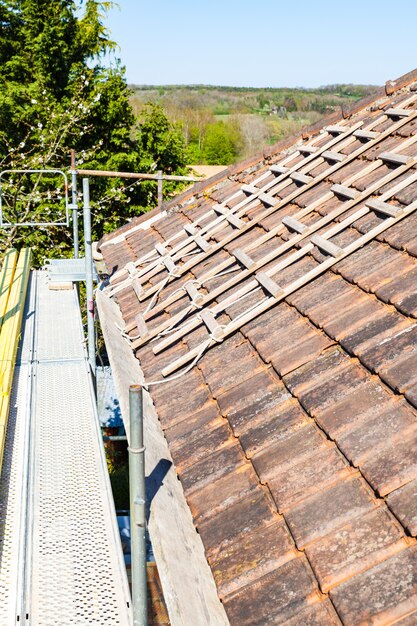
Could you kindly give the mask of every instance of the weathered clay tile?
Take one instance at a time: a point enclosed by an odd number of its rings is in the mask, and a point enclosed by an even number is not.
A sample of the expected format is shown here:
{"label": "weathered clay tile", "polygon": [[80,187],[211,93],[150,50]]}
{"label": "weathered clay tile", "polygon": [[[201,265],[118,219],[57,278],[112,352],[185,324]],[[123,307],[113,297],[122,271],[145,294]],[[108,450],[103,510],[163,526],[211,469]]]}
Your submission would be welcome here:
{"label": "weathered clay tile", "polygon": [[322,490],[334,483],[339,479],[350,474],[351,470],[335,447],[322,445],[318,450],[307,456],[303,456],[299,462],[284,469],[268,480],[268,484],[279,511],[282,512],[293,506],[310,495]]}
{"label": "weathered clay tile", "polygon": [[364,167],[363,161],[358,159],[351,162],[345,165],[339,169],[329,175],[328,179],[335,184],[341,184],[350,179],[354,175],[363,171]]}
{"label": "weathered clay tile", "polygon": [[239,443],[232,442],[230,445],[219,450],[213,451],[205,457],[180,473],[180,478],[185,491],[187,494],[197,489],[200,489],[212,480],[236,469],[245,464],[245,459]]}
{"label": "weathered clay tile", "polygon": [[227,507],[216,515],[199,523],[198,529],[204,543],[206,554],[211,557],[218,555],[229,546],[234,544],[249,533],[267,526],[281,519],[274,509],[270,496],[259,486],[258,488],[236,502]]}
{"label": "weathered clay tile", "polygon": [[346,479],[338,480],[335,484],[320,491],[305,499],[299,504],[290,508],[285,514],[285,518],[289,526],[298,548],[301,549],[312,542],[328,535],[355,518],[375,509],[376,505],[365,486],[364,480],[354,475]]}
{"label": "weathered clay tile", "polygon": [[274,352],[269,356],[269,360],[272,364],[278,373],[282,376],[313,360],[325,350],[332,346],[334,343],[322,333],[315,331],[310,331],[299,344],[296,344],[286,350],[282,349],[278,352]]}
{"label": "weathered clay tile", "polygon": [[[385,176],[391,173],[393,168],[383,164],[378,168],[356,180],[352,183],[352,187],[356,188],[359,191],[363,191],[378,182],[383,180]],[[362,161],[363,165],[362,164],[363,170],[366,166],[366,162]]]}
{"label": "weathered clay tile", "polygon": [[238,436],[248,428],[256,421],[265,419],[266,415],[271,415],[276,412],[277,407],[289,399],[290,395],[283,384],[269,375],[265,370],[254,376],[246,381],[241,385],[234,387],[229,391],[221,395],[217,398],[222,413],[227,416],[236,436]]}
{"label": "weathered clay tile", "polygon": [[405,402],[391,401],[384,410],[384,404],[379,411],[373,405],[362,419],[356,421],[352,429],[340,433],[336,438],[338,446],[353,465],[358,466],[367,458],[374,455],[376,450],[387,446],[393,438],[398,438],[401,434],[405,437],[410,428],[417,424],[417,415],[410,410]]}
{"label": "weathered clay tile", "polygon": [[252,377],[254,373],[264,368],[263,364],[247,341],[243,339],[241,335],[238,334],[230,338],[227,343],[223,343],[216,346],[204,356],[200,363],[200,367],[214,397],[217,397],[226,391]]}
{"label": "weathered clay tile", "polygon": [[310,626],[333,626],[340,625],[340,621],[330,601],[327,599],[322,602],[311,605],[304,608],[299,611],[291,618],[282,623],[286,626],[300,626],[300,624],[307,624]]}
{"label": "weathered clay tile", "polygon": [[383,235],[383,240],[390,244],[392,246],[406,251],[413,256],[417,256],[417,243],[416,239],[417,233],[417,221],[415,215],[412,214],[390,228]]}
{"label": "weathered clay tile", "polygon": [[384,509],[377,510],[355,518],[336,531],[306,548],[306,554],[318,579],[322,591],[326,592],[343,582],[370,568],[405,548],[407,544],[402,531]]}
{"label": "weathered clay tile", "polygon": [[250,457],[264,448],[301,429],[311,421],[307,414],[303,411],[299,403],[295,400],[291,398],[274,407],[274,410],[265,413],[252,424],[250,424],[246,430],[240,434],[239,439],[246,455]]}
{"label": "weathered clay tile", "polygon": [[235,593],[225,597],[223,601],[230,622],[242,626],[265,626],[283,623],[288,619],[297,615],[297,613],[318,601],[319,595],[313,576],[303,558],[292,560]]}
{"label": "weathered clay tile", "polygon": [[258,529],[239,537],[237,541],[228,546],[209,560],[218,589],[220,598],[236,591],[242,587],[251,583],[281,566],[293,558],[296,552],[288,531],[282,521],[276,521],[269,526]]}
{"label": "weathered clay tile", "polygon": [[186,440],[181,447],[171,445],[171,453],[175,464],[180,475],[185,469],[210,455],[213,451],[217,451],[227,446],[232,442],[234,438],[229,425],[226,420],[220,418],[216,424],[211,423],[205,428],[201,428],[189,434]]}
{"label": "weathered clay tile", "polygon": [[288,374],[285,378],[285,382],[293,394],[295,395],[312,390],[319,382],[323,382],[334,376],[336,373],[341,372],[350,366],[350,360],[338,349],[331,349],[313,361],[299,368],[295,371]]}
{"label": "weathered clay tile", "polygon": [[386,495],[417,477],[417,438],[416,425],[412,430],[405,433],[405,436],[401,436],[397,439],[392,439],[387,446],[380,450],[376,450],[374,455],[364,460],[360,468],[362,472],[375,490],[382,496]]}
{"label": "weathered clay tile", "polygon": [[317,384],[308,390],[294,391],[297,397],[305,409],[314,416],[319,416],[329,406],[349,395],[366,380],[367,377],[364,371],[355,364],[348,361],[344,363],[345,367],[339,371],[335,371],[329,379]]}
{"label": "weathered clay tile", "polygon": [[299,463],[301,458],[314,452],[323,447],[325,439],[318,428],[315,425],[310,423],[295,432],[265,448],[251,459],[259,477],[262,482],[266,482],[277,474],[297,463]]}
{"label": "weathered clay tile", "polygon": [[353,330],[353,332],[340,338],[340,343],[345,350],[350,353],[359,356],[366,350],[382,343],[391,336],[396,335],[403,330],[410,327],[410,322],[405,320],[399,313],[390,311],[387,306],[386,310],[381,309],[375,317],[370,317],[368,321]]}
{"label": "weathered clay tile", "polygon": [[[379,302],[374,298],[367,296],[364,293],[352,292],[339,298],[335,302],[333,308],[331,302],[329,302],[329,319],[323,320],[323,327],[326,333],[338,341],[343,338],[359,330],[368,324],[370,320],[379,318],[383,316],[386,310],[383,304]],[[330,317],[330,310],[333,310],[333,316]]]}
{"label": "weathered clay tile", "polygon": [[361,355],[361,361],[372,371],[379,372],[384,368],[388,368],[399,359],[413,352],[415,348],[417,337],[417,326],[413,325],[409,325],[400,330],[398,333],[394,334],[381,344],[374,345],[363,351]]}
{"label": "weathered clay tile", "polygon": [[185,420],[182,420],[176,424],[165,430],[165,436],[170,445],[177,446],[181,446],[187,439],[188,435],[194,431],[194,430],[204,428],[210,423],[217,423],[220,416],[217,403],[213,401],[209,401],[201,410],[196,412]]}
{"label": "weathered clay tile", "polygon": [[378,371],[382,379],[391,387],[395,390],[401,393],[405,393],[417,383],[417,352],[413,351],[411,349],[406,351],[400,356],[392,362],[389,366],[385,366]]}
{"label": "weathered clay tile", "polygon": [[344,624],[350,626],[361,624],[386,624],[393,623],[417,609],[417,557],[416,546],[405,550],[381,563],[369,570],[351,579],[332,590],[330,596]]}
{"label": "weathered clay tile", "polygon": [[237,467],[234,471],[225,473],[219,477],[214,476],[213,480],[200,488],[187,494],[187,499],[194,521],[197,526],[201,523],[213,517],[244,498],[253,496],[259,490],[259,480],[250,462]]}
{"label": "weathered clay tile", "polygon": [[387,503],[389,507],[402,524],[412,536],[417,536],[417,480],[413,480],[400,488],[390,493],[387,498]]}

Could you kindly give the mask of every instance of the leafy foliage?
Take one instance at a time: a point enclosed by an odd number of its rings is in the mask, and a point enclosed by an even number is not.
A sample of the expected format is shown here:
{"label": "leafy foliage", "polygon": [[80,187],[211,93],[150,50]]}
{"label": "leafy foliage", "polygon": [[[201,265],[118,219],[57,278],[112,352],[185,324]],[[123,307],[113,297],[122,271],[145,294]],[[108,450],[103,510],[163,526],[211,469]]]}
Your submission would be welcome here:
{"label": "leafy foliage", "polygon": [[[72,0],[1,0],[0,5],[0,170],[57,169],[68,171],[70,164],[70,149],[76,150],[78,167],[122,171],[176,170],[184,165],[183,138],[178,129],[171,125],[160,108],[153,106],[148,107],[138,128],[138,137],[132,130],[135,119],[129,100],[130,93],[125,81],[124,70],[113,56],[111,65],[105,64],[115,47],[104,26],[105,14],[111,3],[97,0],[87,0],[79,6]],[[156,202],[156,183],[144,184],[112,178],[91,180],[91,196],[94,213],[93,225],[96,239],[105,231],[117,227],[139,211]],[[43,175],[28,179],[18,174],[3,180],[3,207],[7,221],[47,221],[52,193],[62,194],[62,188],[52,189]],[[71,244],[65,228],[15,227],[0,230],[0,249],[12,244],[19,247],[22,242],[36,246],[38,257],[69,253]]]}
{"label": "leafy foliage", "polygon": [[225,87],[197,85],[170,85],[162,87],[148,86],[133,86],[131,100],[134,111],[139,111],[145,102],[152,102],[161,106],[169,117],[182,125],[190,163],[228,164],[262,150],[265,146],[300,130],[303,126],[317,122],[320,117],[375,91],[376,86],[344,85],[336,85],[311,89]]}

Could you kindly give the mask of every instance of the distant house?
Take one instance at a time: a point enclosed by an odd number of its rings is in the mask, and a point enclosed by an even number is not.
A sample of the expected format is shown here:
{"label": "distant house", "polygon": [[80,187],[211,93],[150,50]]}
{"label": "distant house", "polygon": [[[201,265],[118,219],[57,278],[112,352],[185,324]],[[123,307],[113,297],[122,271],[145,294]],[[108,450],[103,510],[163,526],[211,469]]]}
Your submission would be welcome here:
{"label": "distant house", "polygon": [[149,386],[147,409],[147,460],[152,494],[150,532],[172,623],[190,625],[223,624],[244,625],[417,624],[417,131],[417,74],[416,70],[325,122],[197,185],[168,204],[163,213],[152,212],[103,239],[100,246],[111,277],[111,285],[99,294],[99,310],[125,417],[127,384],[145,379]]}

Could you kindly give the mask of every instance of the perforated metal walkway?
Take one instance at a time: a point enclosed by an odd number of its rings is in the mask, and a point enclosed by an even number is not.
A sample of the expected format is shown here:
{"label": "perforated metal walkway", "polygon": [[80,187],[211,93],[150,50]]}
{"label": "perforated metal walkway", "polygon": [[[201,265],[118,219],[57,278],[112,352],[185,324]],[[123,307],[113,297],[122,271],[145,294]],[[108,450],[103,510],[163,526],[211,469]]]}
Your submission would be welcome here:
{"label": "perforated metal walkway", "polygon": [[92,381],[88,368],[76,291],[52,291],[47,288],[45,272],[32,272],[24,319],[23,335],[14,380],[13,393],[0,486],[0,626],[22,624],[36,626],[126,625],[130,624],[129,591],[95,405]]}

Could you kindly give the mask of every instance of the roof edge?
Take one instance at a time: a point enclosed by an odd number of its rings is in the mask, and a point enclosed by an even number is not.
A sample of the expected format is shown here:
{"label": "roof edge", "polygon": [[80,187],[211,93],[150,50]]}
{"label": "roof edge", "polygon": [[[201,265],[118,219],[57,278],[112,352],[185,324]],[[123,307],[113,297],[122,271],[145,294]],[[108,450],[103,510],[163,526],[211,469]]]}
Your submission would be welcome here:
{"label": "roof edge", "polygon": [[[157,488],[151,503],[148,526],[171,626],[183,626],[187,624],[202,626],[209,623],[218,626],[230,626],[224,607],[219,598],[213,575],[206,558],[202,541],[194,526],[193,519],[181,483],[178,479],[174,464],[154,406],[149,393],[144,392],[145,430],[144,435],[146,450],[145,457],[146,475]],[[144,377],[139,362],[117,328],[124,324],[119,306],[101,291],[97,290],[97,306],[125,427],[130,441],[128,424],[129,406],[128,390],[131,384],[144,384]]]}

